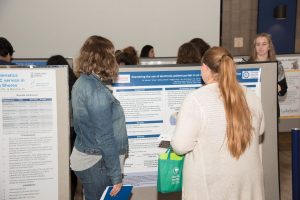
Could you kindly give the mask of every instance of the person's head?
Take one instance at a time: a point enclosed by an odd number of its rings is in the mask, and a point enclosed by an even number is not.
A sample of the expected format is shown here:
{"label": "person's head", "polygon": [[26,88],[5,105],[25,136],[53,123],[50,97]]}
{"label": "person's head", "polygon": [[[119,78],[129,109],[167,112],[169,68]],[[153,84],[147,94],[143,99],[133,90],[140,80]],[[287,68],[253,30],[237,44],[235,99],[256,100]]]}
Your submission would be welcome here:
{"label": "person's head", "polygon": [[207,51],[210,47],[210,45],[202,39],[200,38],[194,38],[189,42],[195,45],[194,46],[198,49],[198,50],[200,54],[201,58],[204,54],[206,50]]}
{"label": "person's head", "polygon": [[1,59],[7,62],[11,62],[13,56],[14,50],[11,44],[6,38],[2,37],[0,37],[0,55]]}
{"label": "person's head", "polygon": [[236,72],[235,65],[233,61],[233,57],[227,49],[220,47],[214,47],[210,49],[206,51],[206,52],[203,56],[201,61],[202,63],[201,69],[202,75],[202,77],[205,83],[217,82],[223,79],[228,79],[235,81],[233,82],[237,82],[236,77]]}
{"label": "person's head", "polygon": [[155,54],[153,46],[149,45],[145,45],[142,49],[140,55],[141,58],[154,58],[155,56]]}
{"label": "person's head", "polygon": [[118,65],[114,53],[114,47],[111,41],[103,37],[94,35],[89,37],[84,43],[80,50],[80,54],[76,61],[76,73],[84,73],[89,74],[94,73],[100,76],[103,81],[112,80],[117,78],[118,72]]}
{"label": "person's head", "polygon": [[123,49],[123,53],[127,54],[129,57],[130,61],[130,65],[137,65],[139,63],[139,59],[138,54],[135,48],[131,46],[129,46]]}
{"label": "person's head", "polygon": [[237,159],[244,153],[246,149],[250,144],[252,136],[251,115],[246,99],[244,92],[242,88],[238,82],[236,76],[236,70],[235,63],[232,56],[228,50],[222,47],[213,47],[205,52],[202,58],[201,74],[204,78],[204,81],[209,84],[217,81],[219,89],[224,105],[226,117],[227,125],[226,130],[227,142],[227,146],[232,156]]}
{"label": "person's head", "polygon": [[120,50],[118,50],[117,52],[116,50],[116,54],[115,52],[117,62],[119,65],[120,66],[131,65],[135,65],[133,64],[134,62],[133,60],[132,62],[130,55],[127,53]]}
{"label": "person's head", "polygon": [[61,55],[54,55],[50,57],[47,61],[47,65],[66,65],[70,67],[69,64],[65,58]]}
{"label": "person's head", "polygon": [[251,61],[276,61],[276,54],[274,46],[272,40],[271,35],[267,33],[260,33],[259,35],[258,33],[253,41],[251,53],[250,58]]}
{"label": "person's head", "polygon": [[74,73],[67,60],[61,55],[54,55],[50,57],[47,61],[47,65],[67,65],[68,67],[68,72],[69,88],[69,97],[71,97],[71,89],[74,84],[75,83],[77,78],[76,77]]}
{"label": "person's head", "polygon": [[196,63],[200,63],[201,59],[200,60],[200,55],[198,51],[195,46],[191,43],[184,43],[179,47],[177,55],[177,64],[187,64]]}

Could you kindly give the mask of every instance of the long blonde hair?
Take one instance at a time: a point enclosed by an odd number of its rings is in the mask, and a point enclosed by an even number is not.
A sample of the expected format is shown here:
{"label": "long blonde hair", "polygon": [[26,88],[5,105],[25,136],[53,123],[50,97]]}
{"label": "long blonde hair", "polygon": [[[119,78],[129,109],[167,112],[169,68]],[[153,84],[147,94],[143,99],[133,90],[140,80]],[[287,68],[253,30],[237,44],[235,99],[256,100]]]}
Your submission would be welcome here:
{"label": "long blonde hair", "polygon": [[250,144],[252,136],[252,124],[251,113],[246,100],[245,94],[242,88],[238,82],[236,76],[236,68],[232,56],[227,49],[220,47],[213,47],[207,51],[204,55],[202,59],[202,63],[205,63],[210,69],[214,73],[218,83],[219,88],[224,105],[226,116],[226,120],[227,124],[226,129],[227,142],[227,146],[232,156],[237,159],[244,153],[246,149]]}
{"label": "long blonde hair", "polygon": [[270,48],[268,52],[268,60],[271,61],[276,61],[276,55],[275,48],[273,44],[271,35],[267,33],[261,33],[257,34],[253,41],[249,61],[255,61],[257,60],[256,43],[257,38],[262,37],[266,38],[269,44],[269,48]]}

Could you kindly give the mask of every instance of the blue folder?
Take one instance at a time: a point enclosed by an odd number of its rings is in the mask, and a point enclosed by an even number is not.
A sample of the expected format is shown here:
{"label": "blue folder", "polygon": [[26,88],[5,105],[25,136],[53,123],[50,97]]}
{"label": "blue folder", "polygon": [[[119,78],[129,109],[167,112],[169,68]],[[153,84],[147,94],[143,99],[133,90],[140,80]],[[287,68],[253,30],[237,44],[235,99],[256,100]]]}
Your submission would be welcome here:
{"label": "blue folder", "polygon": [[133,186],[131,185],[123,185],[121,189],[116,196],[112,197],[111,195],[110,197],[110,193],[113,187],[114,186],[107,186],[107,187],[103,193],[100,199],[101,200],[129,200]]}

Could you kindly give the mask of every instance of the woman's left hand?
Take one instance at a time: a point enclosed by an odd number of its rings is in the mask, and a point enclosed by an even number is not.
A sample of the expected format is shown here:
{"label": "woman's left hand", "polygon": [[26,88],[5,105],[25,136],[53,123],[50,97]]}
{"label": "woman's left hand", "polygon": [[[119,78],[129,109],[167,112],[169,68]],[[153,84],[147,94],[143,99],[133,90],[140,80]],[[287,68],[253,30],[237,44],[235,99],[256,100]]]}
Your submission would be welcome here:
{"label": "woman's left hand", "polygon": [[111,196],[116,196],[119,191],[120,191],[122,187],[122,183],[118,183],[118,184],[113,185],[113,187],[110,193]]}

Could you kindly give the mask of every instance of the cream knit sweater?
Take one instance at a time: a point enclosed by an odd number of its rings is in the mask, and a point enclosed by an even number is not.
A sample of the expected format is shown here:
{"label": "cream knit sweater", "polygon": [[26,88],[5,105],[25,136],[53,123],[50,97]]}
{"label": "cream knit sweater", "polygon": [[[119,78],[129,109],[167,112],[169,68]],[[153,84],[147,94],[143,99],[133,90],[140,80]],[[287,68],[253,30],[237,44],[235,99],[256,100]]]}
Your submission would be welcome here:
{"label": "cream knit sweater", "polygon": [[264,122],[262,106],[258,97],[251,91],[244,87],[247,100],[247,102],[252,114],[252,125],[254,129],[252,140],[250,145],[238,160],[235,159],[231,156],[227,147],[225,131],[226,129],[226,123],[224,107],[221,99],[217,83],[212,83],[190,93],[184,101],[180,110],[175,132],[171,142],[174,151],[180,154],[186,154],[183,173],[183,186],[182,199],[187,200],[264,200],[263,174],[262,165],[259,149],[259,135],[263,133],[264,129]]}

